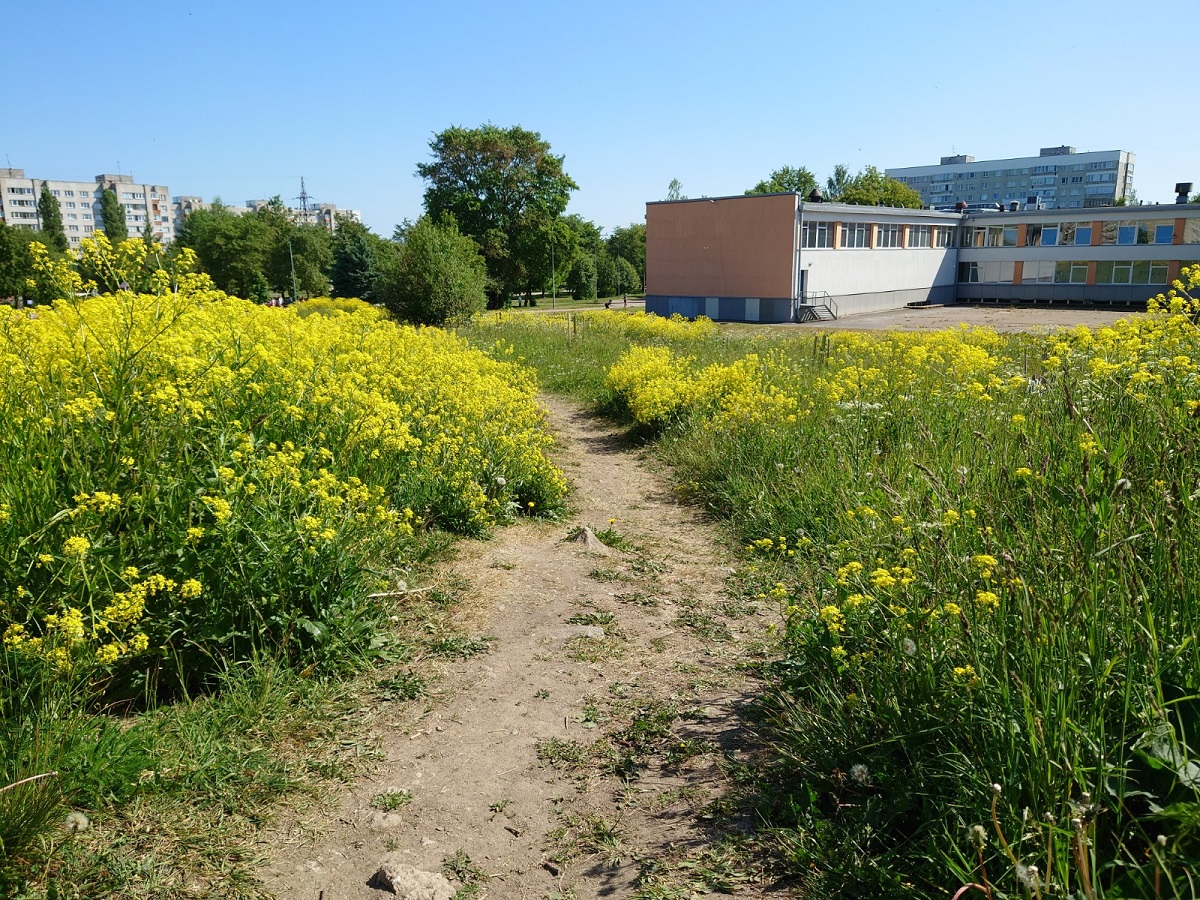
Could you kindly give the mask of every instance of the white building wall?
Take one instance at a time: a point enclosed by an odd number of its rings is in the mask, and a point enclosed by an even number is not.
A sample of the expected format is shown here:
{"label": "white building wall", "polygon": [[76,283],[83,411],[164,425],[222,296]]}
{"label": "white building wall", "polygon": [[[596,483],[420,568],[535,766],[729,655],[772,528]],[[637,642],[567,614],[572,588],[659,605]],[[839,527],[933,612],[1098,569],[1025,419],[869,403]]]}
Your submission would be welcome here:
{"label": "white building wall", "polygon": [[951,248],[898,249],[810,249],[802,251],[801,266],[806,269],[807,292],[827,292],[836,301],[839,317],[899,308],[913,302],[929,300],[932,288],[942,287],[953,292],[956,275],[956,251]]}

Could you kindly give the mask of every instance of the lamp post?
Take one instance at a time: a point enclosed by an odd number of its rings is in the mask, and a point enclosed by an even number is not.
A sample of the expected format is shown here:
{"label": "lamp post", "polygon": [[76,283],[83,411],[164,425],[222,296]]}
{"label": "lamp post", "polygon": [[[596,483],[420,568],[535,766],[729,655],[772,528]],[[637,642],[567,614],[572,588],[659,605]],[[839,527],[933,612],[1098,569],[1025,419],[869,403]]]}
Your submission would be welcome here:
{"label": "lamp post", "polygon": [[291,237],[288,238],[289,258],[293,291],[292,298],[293,303],[298,302],[298,294],[294,263],[293,247]]}

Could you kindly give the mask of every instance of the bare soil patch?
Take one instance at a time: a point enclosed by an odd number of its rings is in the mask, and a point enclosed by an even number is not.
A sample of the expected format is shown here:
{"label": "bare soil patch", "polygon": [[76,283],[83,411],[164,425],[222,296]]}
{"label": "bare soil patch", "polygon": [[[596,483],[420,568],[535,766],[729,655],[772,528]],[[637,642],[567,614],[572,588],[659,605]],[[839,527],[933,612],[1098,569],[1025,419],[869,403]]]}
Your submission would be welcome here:
{"label": "bare soil patch", "polygon": [[[530,520],[502,530],[491,541],[463,543],[444,577],[465,586],[469,600],[460,606],[463,633],[487,640],[486,651],[442,661],[431,695],[413,702],[385,702],[363,712],[364,739],[378,747],[382,757],[372,776],[347,786],[333,807],[302,811],[266,838],[263,887],[280,897],[343,900],[390,896],[367,884],[389,853],[422,870],[450,872],[461,897],[529,898],[688,897],[692,889],[737,888],[742,896],[756,896],[761,878],[724,842],[739,830],[737,817],[701,815],[721,806],[745,736],[737,708],[753,685],[738,663],[760,647],[770,615],[757,602],[727,591],[733,570],[720,531],[678,500],[652,458],[624,442],[622,431],[562,401],[549,399],[550,425],[559,438],[558,458],[574,485],[575,514],[560,523]],[[607,551],[569,539],[583,525],[606,537]],[[478,652],[484,642],[467,640],[464,647]]]}

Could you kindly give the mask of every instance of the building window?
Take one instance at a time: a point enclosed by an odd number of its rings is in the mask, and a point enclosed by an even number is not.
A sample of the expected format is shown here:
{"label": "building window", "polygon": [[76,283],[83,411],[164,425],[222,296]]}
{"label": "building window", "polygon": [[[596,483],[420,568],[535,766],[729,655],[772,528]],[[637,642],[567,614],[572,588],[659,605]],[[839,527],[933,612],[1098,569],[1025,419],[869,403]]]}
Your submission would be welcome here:
{"label": "building window", "polygon": [[895,248],[900,246],[900,226],[896,224],[877,225],[877,229],[876,248]]}
{"label": "building window", "polygon": [[908,248],[927,248],[931,246],[931,227],[928,225],[910,225],[908,231]]}
{"label": "building window", "polygon": [[959,283],[979,283],[979,264],[975,262],[959,262],[959,268],[958,279]]}
{"label": "building window", "polygon": [[71,224],[73,225],[68,225],[68,230],[71,231],[79,231],[79,226],[77,225]]}
{"label": "building window", "polygon": [[1002,247],[1017,247],[1017,235],[1018,229],[1016,225],[1004,226],[1002,232]]}
{"label": "building window", "polygon": [[1155,244],[1168,244],[1172,243],[1174,232],[1174,223],[1169,224],[1164,224],[1156,226],[1155,231]]}
{"label": "building window", "polygon": [[68,197],[72,197],[75,195],[73,190],[64,190],[64,195]]}
{"label": "building window", "polygon": [[1055,271],[1054,282],[1061,284],[1086,284],[1087,268],[1087,261],[1063,261],[1055,263]]}
{"label": "building window", "polygon": [[1075,246],[1086,246],[1091,244],[1092,236],[1092,226],[1081,226],[1076,228],[1074,239]]}
{"label": "building window", "polygon": [[805,222],[802,227],[801,246],[805,248],[827,248],[832,246],[832,239],[831,230],[828,222]]}
{"label": "building window", "polygon": [[936,229],[936,242],[935,246],[939,248],[952,248],[956,246],[955,237],[955,233],[956,229],[952,226],[938,226]]}
{"label": "building window", "polygon": [[1021,283],[1053,283],[1055,274],[1055,264],[1053,260],[1027,260],[1023,266]]}
{"label": "building window", "polygon": [[840,247],[845,248],[865,248],[869,246],[869,226],[865,223],[842,223],[841,230]]}
{"label": "building window", "polygon": [[1039,224],[1029,224],[1026,230],[1025,247],[1036,247],[1042,245],[1043,226]]}

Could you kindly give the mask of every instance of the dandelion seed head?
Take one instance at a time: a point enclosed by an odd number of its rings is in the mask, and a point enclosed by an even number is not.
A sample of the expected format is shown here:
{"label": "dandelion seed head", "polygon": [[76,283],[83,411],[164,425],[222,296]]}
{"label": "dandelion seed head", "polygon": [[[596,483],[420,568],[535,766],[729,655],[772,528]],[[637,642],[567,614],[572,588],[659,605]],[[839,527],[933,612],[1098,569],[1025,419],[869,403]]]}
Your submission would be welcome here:
{"label": "dandelion seed head", "polygon": [[74,811],[67,815],[64,825],[68,832],[75,833],[87,830],[90,826],[90,821],[85,813],[77,811]]}

